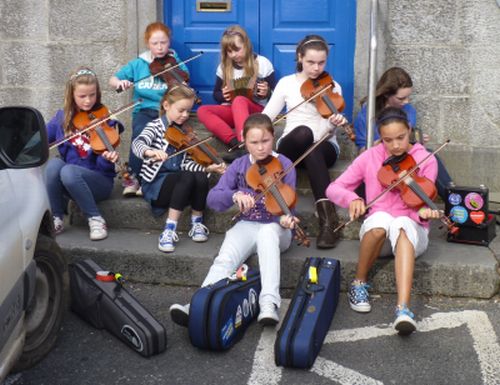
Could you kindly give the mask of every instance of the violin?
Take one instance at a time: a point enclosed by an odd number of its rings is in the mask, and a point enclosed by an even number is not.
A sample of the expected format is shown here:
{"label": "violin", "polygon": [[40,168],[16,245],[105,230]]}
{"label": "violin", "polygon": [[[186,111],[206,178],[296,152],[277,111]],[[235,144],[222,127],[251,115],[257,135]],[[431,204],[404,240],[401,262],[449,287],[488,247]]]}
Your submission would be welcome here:
{"label": "violin", "polygon": [[[332,115],[343,111],[345,107],[345,102],[342,96],[332,90],[334,83],[333,78],[325,71],[315,79],[307,79],[301,86],[300,90],[303,98],[308,99],[319,91],[332,84],[330,88],[314,99],[317,111],[324,118],[328,118]],[[356,140],[351,124],[346,123],[341,126],[352,141]]]}
{"label": "violin", "polygon": [[[257,161],[247,170],[246,177],[247,184],[256,191],[267,191],[265,195],[265,204],[267,211],[274,215],[288,215],[293,216],[290,209],[295,206],[297,199],[295,190],[290,186],[281,182],[283,171],[280,161],[271,155],[262,161]],[[309,247],[310,243],[302,228],[295,222],[295,239],[297,239],[299,245],[303,244],[304,246]]]}
{"label": "violin", "polygon": [[[89,111],[81,111],[75,114],[72,120],[72,124],[78,132],[89,132],[89,143],[95,153],[100,155],[106,151],[113,152],[120,142],[120,136],[118,130],[108,125],[105,119],[110,116],[109,110],[103,105],[99,108]],[[132,179],[127,166],[118,161],[116,163],[120,177],[126,180]],[[93,126],[91,130],[87,130],[87,128]]]}
{"label": "violin", "polygon": [[99,108],[89,111],[81,111],[75,114],[72,120],[73,125],[77,131],[81,131],[95,122],[99,123],[92,129],[88,131],[90,144],[93,150],[97,154],[101,154],[106,151],[113,151],[120,144],[120,136],[117,130],[108,125],[107,122],[99,122],[99,120],[109,115],[109,111],[103,104]]}
{"label": "violin", "polygon": [[206,167],[212,164],[222,164],[224,162],[218,155],[215,149],[207,143],[200,143],[192,127],[186,122],[181,126],[175,123],[170,125],[165,132],[164,136],[167,141],[178,150],[182,150],[190,147],[187,151],[194,160],[202,166]]}
{"label": "violin", "polygon": [[[152,75],[157,75],[166,82],[169,88],[173,85],[180,83],[189,83],[189,74],[178,67],[174,67],[177,63],[176,59],[171,53],[167,53],[164,57],[160,58],[156,58],[149,64],[149,68]],[[169,68],[173,68],[169,71],[162,71]]]}
{"label": "violin", "polygon": [[[433,201],[437,195],[437,190],[434,182],[427,178],[416,174],[418,168],[414,159],[409,153],[405,153],[399,156],[392,156],[385,160],[377,175],[379,181],[384,187],[388,187],[405,175],[405,183],[398,183],[397,188],[404,203],[410,208],[418,209],[426,205],[433,210],[439,210]],[[456,233],[458,229],[450,219],[443,214],[440,218],[452,234]]]}
{"label": "violin", "polygon": [[[374,198],[366,205],[365,210],[369,209],[388,192],[393,190],[401,184],[405,183],[407,178],[414,175],[414,173],[418,168],[422,164],[449,144],[450,140],[448,139],[434,151],[430,153],[408,170],[403,170],[395,179],[389,170],[381,171],[383,174],[387,171],[387,175],[380,176],[383,180],[382,184],[387,186],[383,191]],[[449,218],[443,215],[440,219],[448,228],[451,234],[455,234],[460,230]],[[428,201],[424,204],[428,204],[431,209],[438,210],[437,206],[431,200],[428,195],[422,195],[421,197],[424,202],[427,196]],[[339,224],[333,231],[336,232],[354,221],[355,219],[348,220],[350,221]],[[387,185],[386,184],[390,179],[394,180]],[[415,162],[413,158],[412,156],[413,162]],[[407,165],[411,162],[410,160]]]}
{"label": "violin", "polygon": [[[155,59],[150,65],[150,70],[151,74],[139,79],[132,83],[131,87],[133,87],[138,83],[146,79],[158,77],[178,69],[181,64],[185,64],[203,55],[203,51],[200,51],[198,54],[178,63],[172,55],[167,55],[161,59],[165,59],[165,65],[162,65],[159,61],[155,63]],[[186,72],[179,69],[179,73],[176,72],[176,75],[172,75],[172,77],[168,77],[164,79],[167,84],[176,84],[186,82],[189,80],[189,76]],[[121,87],[116,89],[116,93],[120,93],[124,91]]]}

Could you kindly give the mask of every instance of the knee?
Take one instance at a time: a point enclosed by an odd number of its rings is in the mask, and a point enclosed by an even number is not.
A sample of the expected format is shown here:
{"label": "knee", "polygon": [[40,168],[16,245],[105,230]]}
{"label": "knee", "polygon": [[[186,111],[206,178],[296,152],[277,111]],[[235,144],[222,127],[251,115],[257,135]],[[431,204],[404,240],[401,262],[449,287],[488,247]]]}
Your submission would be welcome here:
{"label": "knee", "polygon": [[386,236],[386,232],[385,229],[381,228],[374,228],[369,231],[368,231],[366,235],[373,237],[376,241],[385,240]]}
{"label": "knee", "polygon": [[193,174],[194,174],[194,180],[198,188],[203,188],[208,187],[209,184],[208,179],[205,173],[201,172],[190,173]]}
{"label": "knee", "polygon": [[231,103],[232,106],[237,108],[238,107],[244,106],[248,104],[248,99],[244,96],[238,95],[240,96],[236,96]]}
{"label": "knee", "polygon": [[314,138],[312,130],[308,127],[304,125],[302,125],[295,128],[294,131],[296,131],[296,135],[301,142],[312,142]]}
{"label": "knee", "polygon": [[280,226],[277,224],[271,224],[268,226],[262,226],[259,230],[257,234],[257,241],[258,247],[261,246],[267,247],[270,246],[275,246],[273,245],[279,246],[279,236],[278,231],[275,231],[275,227],[270,225]]}
{"label": "knee", "polygon": [[78,168],[72,165],[66,165],[61,168],[60,173],[60,179],[64,186],[70,186],[75,183],[77,179],[81,176],[81,174]]}
{"label": "knee", "polygon": [[59,158],[53,158],[48,162],[46,167],[45,170],[45,174],[47,179],[50,180],[59,176],[60,172],[60,171],[65,165],[64,161],[63,161]]}

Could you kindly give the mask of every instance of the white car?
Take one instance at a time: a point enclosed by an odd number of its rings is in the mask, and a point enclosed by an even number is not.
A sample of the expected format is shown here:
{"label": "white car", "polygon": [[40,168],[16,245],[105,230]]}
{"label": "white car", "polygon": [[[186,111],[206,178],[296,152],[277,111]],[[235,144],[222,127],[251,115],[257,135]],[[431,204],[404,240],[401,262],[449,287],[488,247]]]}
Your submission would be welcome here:
{"label": "white car", "polygon": [[43,118],[37,110],[27,107],[2,107],[0,111],[0,383],[11,370],[23,370],[33,365],[43,358],[54,345],[66,306],[68,287],[67,263],[55,240],[51,212],[43,176],[43,166],[48,158],[48,148],[46,131]]}

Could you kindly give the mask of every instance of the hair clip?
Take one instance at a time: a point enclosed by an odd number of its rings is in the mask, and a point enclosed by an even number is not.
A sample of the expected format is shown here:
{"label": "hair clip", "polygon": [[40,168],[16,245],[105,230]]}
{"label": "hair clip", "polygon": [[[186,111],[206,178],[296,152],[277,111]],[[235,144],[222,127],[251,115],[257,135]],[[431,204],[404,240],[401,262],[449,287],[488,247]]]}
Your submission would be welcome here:
{"label": "hair clip", "polygon": [[407,117],[403,110],[403,114],[390,114],[386,116],[383,116],[377,119],[377,123],[380,125],[382,123],[388,120],[393,119],[401,120],[407,122]]}
{"label": "hair clip", "polygon": [[81,76],[85,75],[89,75],[95,77],[96,77],[95,73],[92,71],[88,69],[81,69],[70,77],[70,80],[73,80]]}
{"label": "hair clip", "polygon": [[323,44],[327,45],[327,44],[324,40],[316,39],[310,39],[312,40],[308,40],[301,44],[301,46],[315,42],[323,43]]}
{"label": "hair clip", "polygon": [[232,30],[226,30],[223,35],[230,36],[238,36],[242,37],[242,34],[240,32]]}

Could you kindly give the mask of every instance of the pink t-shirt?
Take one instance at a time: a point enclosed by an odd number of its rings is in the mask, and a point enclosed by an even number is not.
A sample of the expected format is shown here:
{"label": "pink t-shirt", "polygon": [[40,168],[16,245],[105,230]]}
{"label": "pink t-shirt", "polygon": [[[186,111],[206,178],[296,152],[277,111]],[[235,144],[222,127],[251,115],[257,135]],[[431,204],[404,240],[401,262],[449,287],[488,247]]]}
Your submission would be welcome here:
{"label": "pink t-shirt", "polygon": [[[365,203],[369,203],[385,189],[378,180],[377,175],[384,161],[389,157],[389,154],[382,143],[369,149],[356,158],[343,174],[329,185],[326,191],[327,197],[338,206],[344,207],[348,207],[351,201],[360,197],[353,191],[364,181],[366,198]],[[369,210],[369,215],[379,211],[383,211],[388,213],[395,217],[401,216],[405,216],[409,217],[427,228],[429,227],[428,221],[422,220],[419,216],[417,210],[407,207],[401,198],[399,190],[396,188],[391,191],[383,195]],[[435,157],[431,156],[418,169],[417,175],[426,177],[435,182],[437,175],[437,162]],[[421,145],[417,143],[411,149],[409,153],[414,159],[418,163],[430,153]]]}

